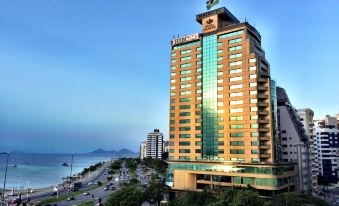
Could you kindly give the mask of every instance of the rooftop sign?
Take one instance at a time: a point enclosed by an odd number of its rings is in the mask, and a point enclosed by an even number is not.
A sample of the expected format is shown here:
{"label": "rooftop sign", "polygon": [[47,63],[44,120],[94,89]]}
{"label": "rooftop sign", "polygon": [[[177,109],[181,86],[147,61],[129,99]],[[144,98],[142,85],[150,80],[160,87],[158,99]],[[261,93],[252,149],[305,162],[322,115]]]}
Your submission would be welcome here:
{"label": "rooftop sign", "polygon": [[199,34],[197,33],[190,35],[174,39],[171,42],[172,46],[174,46],[180,44],[189,42],[194,41],[199,39]]}

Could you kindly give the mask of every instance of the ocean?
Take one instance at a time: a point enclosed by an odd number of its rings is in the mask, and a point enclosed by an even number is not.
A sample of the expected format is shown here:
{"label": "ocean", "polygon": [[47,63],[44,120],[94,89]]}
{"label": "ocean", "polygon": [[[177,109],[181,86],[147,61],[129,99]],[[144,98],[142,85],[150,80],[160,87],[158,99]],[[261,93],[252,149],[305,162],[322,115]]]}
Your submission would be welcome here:
{"label": "ocean", "polygon": [[[10,154],[9,163],[7,175],[6,188],[23,189],[32,188],[34,189],[47,187],[56,185],[62,182],[62,178],[70,175],[70,167],[66,167],[62,165],[64,163],[71,164],[71,154]],[[95,164],[99,162],[112,160],[112,156],[103,154],[99,155],[93,154],[74,154],[73,167],[72,175],[81,172],[85,168]],[[6,155],[0,155],[0,188],[3,187],[6,159]]]}

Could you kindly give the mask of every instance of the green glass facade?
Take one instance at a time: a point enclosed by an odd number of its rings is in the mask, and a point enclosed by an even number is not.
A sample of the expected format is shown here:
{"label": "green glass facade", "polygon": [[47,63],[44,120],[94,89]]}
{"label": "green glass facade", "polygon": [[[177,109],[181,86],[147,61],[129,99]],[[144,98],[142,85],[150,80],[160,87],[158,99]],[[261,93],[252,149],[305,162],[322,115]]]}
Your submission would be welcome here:
{"label": "green glass facade", "polygon": [[202,92],[203,96],[202,103],[202,132],[203,136],[202,141],[203,142],[202,149],[202,155],[204,159],[210,158],[212,159],[218,157],[218,139],[217,132],[218,134],[217,120],[218,122],[217,115],[217,35],[211,35],[203,37],[203,59],[202,82]]}

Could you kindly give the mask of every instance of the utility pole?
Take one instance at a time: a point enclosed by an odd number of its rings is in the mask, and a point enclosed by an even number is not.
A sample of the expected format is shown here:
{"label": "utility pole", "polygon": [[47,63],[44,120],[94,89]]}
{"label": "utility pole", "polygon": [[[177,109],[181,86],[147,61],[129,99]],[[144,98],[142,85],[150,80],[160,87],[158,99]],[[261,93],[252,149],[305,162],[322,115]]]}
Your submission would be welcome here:
{"label": "utility pole", "polygon": [[5,152],[1,153],[0,154],[8,155],[7,156],[5,169],[5,173],[3,186],[2,197],[2,201],[5,201],[5,197],[6,183],[7,176],[8,166],[9,157],[9,153]]}
{"label": "utility pole", "polygon": [[73,161],[74,152],[73,154],[72,152],[71,165],[70,175],[69,186],[69,197],[71,194],[71,189],[72,175]]}

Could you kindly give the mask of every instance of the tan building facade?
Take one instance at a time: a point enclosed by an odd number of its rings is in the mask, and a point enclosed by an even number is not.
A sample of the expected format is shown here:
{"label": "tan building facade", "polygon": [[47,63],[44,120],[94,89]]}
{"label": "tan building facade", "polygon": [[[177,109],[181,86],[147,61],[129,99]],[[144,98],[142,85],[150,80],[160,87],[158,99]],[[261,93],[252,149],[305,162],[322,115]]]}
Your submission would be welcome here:
{"label": "tan building facade", "polygon": [[[202,185],[214,187],[214,186],[249,185],[264,190],[289,190],[294,188],[294,179],[297,171],[294,164],[276,164],[278,157],[276,142],[277,138],[276,129],[276,103],[275,84],[270,78],[270,69],[261,45],[261,35],[247,22],[241,23],[226,8],[222,8],[197,15],[196,19],[202,26],[202,33],[190,35],[172,40],[170,90],[170,104],[169,165],[167,183],[175,189],[182,190],[194,190],[201,189]],[[226,179],[225,182],[213,181],[213,179]],[[282,173],[275,173],[274,171],[287,171]],[[230,173],[229,168],[233,168]]]}

